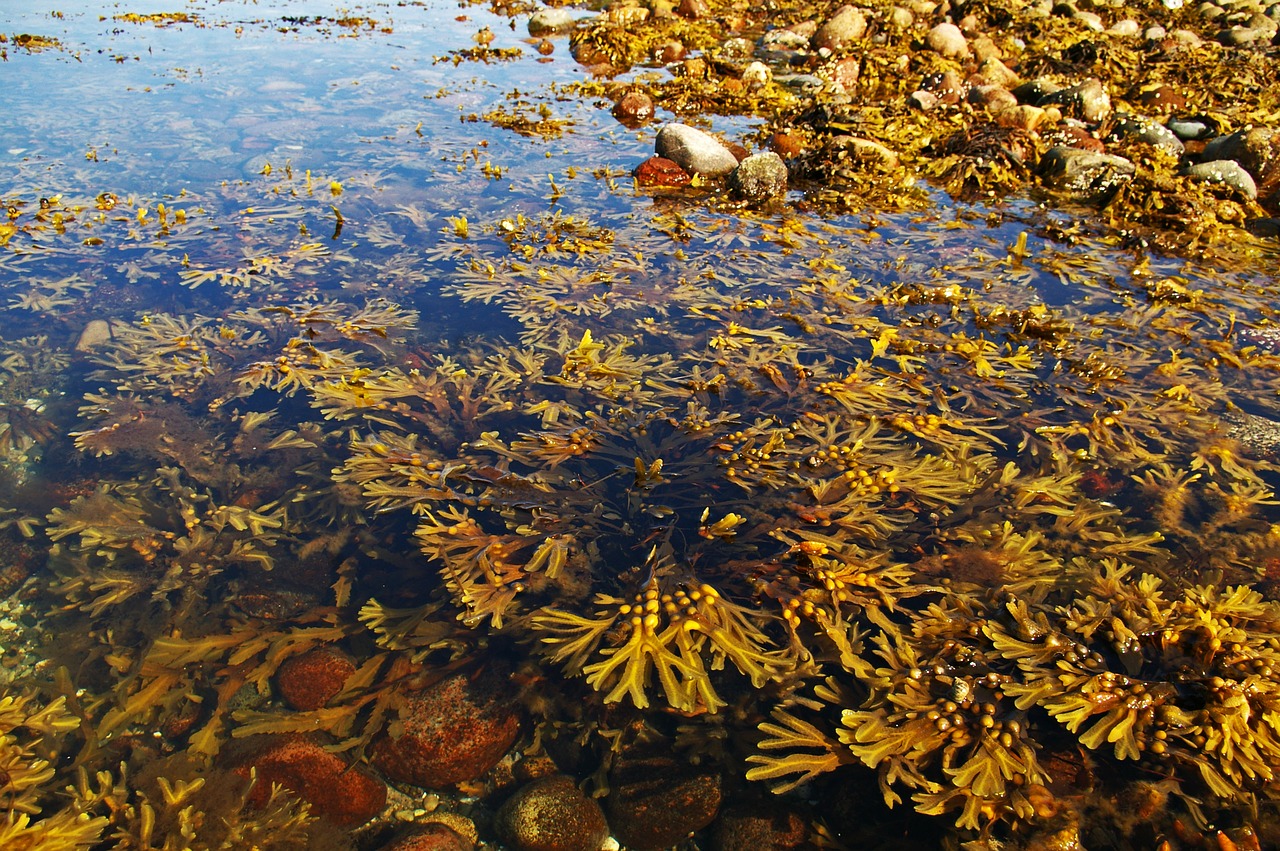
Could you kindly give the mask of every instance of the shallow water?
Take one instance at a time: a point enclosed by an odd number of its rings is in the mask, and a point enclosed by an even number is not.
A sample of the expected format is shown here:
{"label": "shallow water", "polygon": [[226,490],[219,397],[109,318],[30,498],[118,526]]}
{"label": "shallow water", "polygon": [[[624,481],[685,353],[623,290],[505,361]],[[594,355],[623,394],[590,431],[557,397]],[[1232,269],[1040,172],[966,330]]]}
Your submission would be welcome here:
{"label": "shallow water", "polygon": [[[556,87],[586,79],[563,36],[540,58],[522,17],[440,2],[364,5],[337,11],[309,2],[191,2],[180,7],[190,20],[127,18],[175,11],[163,2],[0,9],[0,31],[10,35],[1,67],[6,121],[0,138],[0,196],[10,212],[0,236],[2,394],[12,436],[4,441],[6,533],[33,554],[31,577],[47,585],[43,564],[53,534],[55,559],[74,556],[56,592],[32,595],[30,623],[62,605],[84,614],[73,627],[85,631],[44,652],[64,666],[68,655],[88,652],[82,677],[95,718],[141,682],[141,644],[110,654],[102,626],[123,614],[93,600],[103,575],[198,526],[188,509],[164,518],[154,494],[189,486],[199,509],[288,505],[291,553],[309,541],[308,523],[372,531],[352,547],[383,567],[343,575],[356,587],[355,600],[378,597],[391,605],[421,605],[419,564],[397,576],[393,560],[421,558],[413,544],[411,500],[380,503],[370,491],[310,509],[344,459],[343,436],[383,429],[386,420],[353,421],[339,403],[322,421],[282,383],[231,403],[184,390],[182,369],[168,352],[85,338],[96,320],[108,320],[107,339],[166,316],[224,322],[226,341],[260,327],[235,313],[340,301],[348,314],[379,298],[418,312],[365,335],[317,331],[327,344],[341,337],[361,346],[360,365],[427,368],[478,347],[515,344],[562,354],[580,342],[628,336],[654,383],[666,380],[667,361],[688,352],[707,315],[725,319],[719,350],[768,345],[828,310],[846,335],[781,344],[753,367],[813,416],[802,400],[805,368],[836,373],[863,360],[900,358],[886,375],[916,374],[919,410],[949,409],[1030,435],[1068,434],[1056,448],[1107,471],[1109,438],[1077,443],[1065,422],[1193,398],[1196,413],[1233,408],[1275,419],[1280,414],[1273,351],[1227,367],[1246,345],[1231,335],[1273,318],[1275,254],[1259,248],[1252,263],[1195,261],[1145,251],[1136,239],[1102,237],[1076,226],[1084,211],[1054,210],[1025,195],[987,207],[956,203],[929,188],[930,205],[909,212],[813,213],[803,185],[764,213],[727,204],[715,190],[647,193],[633,187],[629,171],[651,153],[655,127],[631,130],[617,124],[608,106],[560,93]],[[569,470],[574,454],[549,463],[548,480],[592,497],[566,511],[564,529],[610,528],[593,556],[647,588],[645,551],[665,535],[682,570],[698,564],[698,537],[722,534],[692,504],[747,513],[745,497],[698,478],[697,455],[666,445],[669,473],[662,499],[615,526],[584,519],[596,505],[632,505],[638,498],[617,484],[630,447],[603,462]],[[201,399],[193,417],[274,413],[276,430],[314,421],[336,428],[305,486],[244,463],[222,476],[194,472],[189,453],[208,451],[212,467],[228,444],[210,449],[169,421],[158,437],[176,449],[120,448],[107,433],[70,445],[68,433],[135,427],[154,412],[130,419],[91,394],[107,385],[142,408],[167,393],[176,406]],[[187,600],[180,589],[187,563],[128,600],[160,611],[128,639],[223,630],[243,614],[226,615],[225,599]],[[101,483],[125,500],[137,497],[158,543],[105,532],[101,550],[86,511],[78,527],[55,514]],[[1125,362],[1135,386],[1113,394],[1089,383],[1088,351]],[[258,576],[252,561],[212,562],[234,586],[199,585],[201,594],[252,597]],[[931,329],[991,337],[1010,366],[985,366]],[[741,381],[723,406],[747,425],[756,413],[786,425],[784,416]],[[1271,553],[1254,546],[1202,562],[1236,582]],[[1029,339],[1051,340],[1025,389],[1001,370],[1015,371],[1014,355]],[[542,522],[523,496],[507,494],[504,515],[521,534]],[[895,557],[925,560],[947,535],[887,543]],[[518,59],[463,57],[486,27],[492,50],[520,48]],[[1116,481],[1136,480],[1160,459],[1124,454]],[[710,129],[745,139],[755,124],[750,118],[710,118]],[[992,459],[1067,456],[1018,446],[1015,439],[991,450]],[[1143,420],[1137,442],[1201,421]],[[528,135],[495,125],[499,112],[536,123]],[[1153,365],[1182,348],[1197,367],[1178,370]],[[597,592],[627,595],[588,566],[584,579]],[[1079,394],[1064,402],[1055,381],[1075,369]],[[841,305],[865,297],[865,322],[851,321]],[[515,455],[490,448],[494,467],[521,466]],[[278,563],[289,547],[274,538],[262,545]],[[485,624],[491,614],[458,611],[463,625]],[[27,33],[57,40],[39,49],[15,37]],[[25,671],[49,670],[37,651],[26,656]],[[135,710],[129,722],[141,730],[158,719]],[[769,557],[783,558],[799,545],[793,535]],[[806,308],[795,293],[827,292]],[[983,382],[948,378],[974,368]],[[1275,522],[1264,499],[1256,523]],[[769,356],[796,374],[768,371]],[[1274,472],[1262,452],[1260,482]]]}

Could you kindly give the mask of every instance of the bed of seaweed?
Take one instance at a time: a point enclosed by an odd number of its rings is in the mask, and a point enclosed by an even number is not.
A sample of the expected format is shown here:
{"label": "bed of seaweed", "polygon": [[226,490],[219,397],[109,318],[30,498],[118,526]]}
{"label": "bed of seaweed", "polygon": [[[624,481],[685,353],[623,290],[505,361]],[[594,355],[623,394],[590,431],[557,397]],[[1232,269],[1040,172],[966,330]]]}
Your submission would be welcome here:
{"label": "bed of seaweed", "polygon": [[[958,147],[922,170],[958,196],[850,172],[792,204],[743,209],[712,188],[638,196],[599,140],[558,149],[562,134],[586,136],[590,103],[454,84],[500,132],[491,145],[459,141],[409,115],[375,145],[363,138],[332,159],[263,155],[234,179],[148,189],[124,142],[69,141],[87,172],[50,156],[21,158],[0,225],[0,290],[7,307],[0,342],[0,622],[6,671],[0,703],[0,846],[20,848],[332,848],[376,842],[339,834],[284,788],[257,802],[218,757],[255,734],[323,733],[332,750],[359,761],[403,699],[397,685],[419,670],[511,664],[530,726],[518,750],[555,754],[595,794],[608,797],[611,766],[657,747],[722,774],[730,797],[788,801],[820,847],[1113,848],[1265,847],[1280,842],[1275,815],[1280,751],[1280,334],[1275,329],[1274,246],[1249,236],[1209,193],[1198,230],[1124,212],[1050,211],[1019,196],[975,205],[961,185],[1001,167]],[[649,42],[677,37],[714,55],[711,21],[653,23],[622,13],[582,26],[572,39],[643,64]],[[356,670],[323,707],[293,711],[280,702],[274,679],[282,663],[317,647],[341,648]],[[405,11],[242,22],[247,32],[370,42],[405,31]],[[658,103],[685,109],[795,121],[800,106],[673,75]],[[468,20],[456,48],[431,59],[431,71],[532,58]],[[9,60],[66,62],[69,38],[12,36]],[[233,21],[137,14],[111,26],[232,30]],[[917,134],[926,119],[863,103],[858,121]],[[443,157],[426,190],[403,178],[407,145]],[[1102,55],[1130,75],[1156,72],[1117,48]],[[326,121],[348,103],[334,93],[309,103]],[[897,42],[870,42],[864,68]],[[1218,95],[1249,78],[1224,72]]]}

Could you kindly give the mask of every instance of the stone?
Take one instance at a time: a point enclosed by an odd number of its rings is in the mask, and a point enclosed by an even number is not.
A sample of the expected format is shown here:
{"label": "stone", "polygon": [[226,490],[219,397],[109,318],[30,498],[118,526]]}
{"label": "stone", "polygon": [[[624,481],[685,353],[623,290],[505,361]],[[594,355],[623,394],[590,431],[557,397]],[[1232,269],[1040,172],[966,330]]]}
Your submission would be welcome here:
{"label": "stone", "polygon": [[709,825],[716,818],[722,798],[720,775],[665,757],[642,759],[622,758],[609,777],[610,793],[606,802],[606,813],[614,835],[627,847],[636,851],[668,848],[682,842],[695,832]]}
{"label": "stone", "polygon": [[899,167],[899,158],[892,150],[881,144],[872,140],[846,135],[842,135],[829,139],[828,146],[834,157],[839,157],[865,170],[882,171],[890,171]]}
{"label": "stone", "polygon": [[959,27],[954,24],[944,22],[936,25],[928,32],[925,38],[925,46],[930,50],[944,57],[958,59],[968,58],[970,52],[967,40]]}
{"label": "stone", "polygon": [[795,51],[806,50],[810,45],[810,37],[801,34],[789,28],[778,28],[765,33],[761,40],[761,46],[764,50],[783,51]]}
{"label": "stone", "polygon": [[1257,199],[1258,189],[1250,173],[1234,160],[1221,159],[1203,162],[1188,167],[1184,173],[1193,180],[1228,186],[1251,200]]}
{"label": "stone", "polygon": [[681,123],[673,123],[665,126],[659,131],[656,141],[656,154],[676,163],[687,172],[713,177],[725,176],[737,168],[738,162],[728,148],[717,139],[702,131]]}
{"label": "stone", "polygon": [[816,50],[826,49],[835,52],[863,38],[867,30],[867,20],[864,11],[851,5],[843,5],[815,31],[811,40],[811,47]]}
{"label": "stone", "polygon": [[994,40],[988,36],[981,35],[970,39],[969,43],[970,51],[979,63],[992,59],[1003,60],[1004,52]]}
{"label": "stone", "polygon": [[638,187],[676,187],[688,185],[691,181],[691,175],[674,162],[663,157],[653,156],[643,162],[634,169],[632,173]]}
{"label": "stone", "polygon": [[1017,73],[1011,69],[1000,59],[992,57],[982,61],[978,69],[978,73],[987,84],[999,85],[1011,90],[1020,85],[1021,81]]}
{"label": "stone", "polygon": [[1038,107],[1027,105],[1019,105],[1014,107],[1000,111],[995,115],[994,120],[999,125],[1029,131],[1036,131],[1045,121],[1046,111]]}
{"label": "stone", "polygon": [[1142,32],[1141,26],[1135,19],[1127,18],[1116,22],[1105,31],[1110,34],[1121,37],[1134,37],[1138,35]]}
{"label": "stone", "polygon": [[809,847],[809,821],[796,812],[772,801],[761,801],[752,803],[742,803],[727,807],[718,819],[711,847],[713,851],[756,851],[760,849],[776,849],[780,851],[787,851]]}
{"label": "stone", "polygon": [[373,764],[392,780],[428,789],[448,787],[458,783],[477,779],[496,764],[517,739],[521,725],[517,704],[505,674],[492,667],[486,667],[477,675],[455,673],[427,687],[405,691],[386,731],[375,740],[371,748]]}
{"label": "stone", "polygon": [[1100,15],[1092,11],[1078,10],[1069,17],[1083,24],[1090,30],[1096,32],[1103,32],[1105,29],[1105,25]]}
{"label": "stone", "polygon": [[931,111],[937,108],[941,103],[939,96],[932,92],[924,90],[917,90],[908,97],[908,105],[923,112]]}
{"label": "stone", "polygon": [[566,32],[573,28],[576,20],[574,13],[568,8],[549,7],[540,9],[531,16],[526,27],[530,35],[537,36]]}
{"label": "stone", "polygon": [[1046,78],[1037,78],[1017,85],[1011,90],[1020,103],[1034,105],[1038,105],[1039,101],[1060,90],[1061,86]]}
{"label": "stone", "polygon": [[288,659],[280,665],[275,678],[277,691],[281,699],[292,709],[306,711],[318,709],[326,705],[330,699],[340,692],[348,679],[358,668],[351,657],[332,647],[319,647]]}
{"label": "stone", "polygon": [[831,81],[841,91],[847,93],[852,92],[855,88],[860,75],[861,65],[859,58],[851,56],[838,60],[830,69]]}
{"label": "stone", "polygon": [[1111,103],[1109,95],[1101,81],[1096,78],[1090,78],[1073,85],[1046,95],[1035,105],[1043,107],[1051,105],[1058,106],[1063,114],[1093,124],[1102,123],[1111,113]]}
{"label": "stone", "polygon": [[621,124],[630,128],[638,127],[653,119],[655,107],[649,95],[639,91],[632,90],[625,93],[613,107],[612,114]]}
{"label": "stone", "polygon": [[766,87],[772,79],[772,73],[768,66],[759,61],[752,61],[747,64],[742,74],[742,79],[749,89],[757,90]]}
{"label": "stone", "polygon": [[706,0],[680,0],[677,10],[677,14],[685,18],[694,20],[706,17],[709,12],[709,7]]}
{"label": "stone", "polygon": [[1135,172],[1134,163],[1122,157],[1065,146],[1057,146],[1048,150],[1040,160],[1037,171],[1043,185],[1047,188],[1079,200],[1096,201],[1106,199],[1121,185],[1131,179]]}
{"label": "stone", "polygon": [[1187,100],[1185,96],[1172,86],[1161,84],[1130,93],[1130,98],[1148,110],[1160,112],[1176,111],[1185,109],[1187,105]]}
{"label": "stone", "polygon": [[507,846],[517,851],[599,851],[609,832],[603,811],[595,800],[582,792],[571,777],[558,774],[536,779],[522,787],[503,804],[496,815],[495,824],[498,835]]}
{"label": "stone", "polygon": [[348,764],[346,760],[324,749],[316,740],[295,735],[271,735],[248,740],[240,757],[233,760],[232,771],[242,777],[256,776],[256,781],[249,793],[249,802],[256,807],[266,805],[273,784],[281,785],[309,804],[312,812],[340,826],[349,827],[365,823],[381,812],[386,804],[387,786],[361,766]]}
{"label": "stone", "polygon": [[993,114],[1019,106],[1016,98],[1004,86],[994,85],[979,85],[971,88],[967,100],[971,103],[984,105]]}
{"label": "stone", "polygon": [[82,330],[75,345],[75,350],[83,352],[99,348],[111,342],[113,336],[110,324],[104,319],[95,319],[89,321]]}
{"label": "stone", "polygon": [[921,89],[936,94],[940,103],[951,105],[959,103],[965,99],[970,87],[953,69],[940,73],[930,74],[924,77],[921,83]]}
{"label": "stone", "polygon": [[378,851],[472,851],[475,847],[475,842],[463,836],[445,824],[437,822],[415,827],[397,836],[388,844],[381,847]]}
{"label": "stone", "polygon": [[[1091,133],[1082,125],[1071,119],[1067,119],[1042,132],[1042,137],[1049,146],[1062,145],[1098,153],[1106,153],[1106,147],[1103,142]],[[1050,114],[1047,110],[1045,119],[1049,120]]]}
{"label": "stone", "polygon": [[888,18],[888,22],[891,27],[898,30],[905,30],[911,28],[915,22],[915,17],[911,10],[901,6],[894,6],[890,11]]}
{"label": "stone", "polygon": [[1280,131],[1266,127],[1248,127],[1225,135],[1219,136],[1208,142],[1202,154],[1202,160],[1206,161],[1228,159],[1236,161],[1253,175],[1260,177],[1273,161],[1280,160]]}
{"label": "stone", "polygon": [[1132,139],[1151,145],[1176,157],[1183,153],[1185,145],[1169,128],[1148,117],[1121,113],[1117,113],[1112,133],[1117,137]]}
{"label": "stone", "polygon": [[747,156],[730,175],[728,183],[734,195],[744,200],[756,202],[785,195],[787,188],[788,173],[786,165],[778,154],[771,151]]}

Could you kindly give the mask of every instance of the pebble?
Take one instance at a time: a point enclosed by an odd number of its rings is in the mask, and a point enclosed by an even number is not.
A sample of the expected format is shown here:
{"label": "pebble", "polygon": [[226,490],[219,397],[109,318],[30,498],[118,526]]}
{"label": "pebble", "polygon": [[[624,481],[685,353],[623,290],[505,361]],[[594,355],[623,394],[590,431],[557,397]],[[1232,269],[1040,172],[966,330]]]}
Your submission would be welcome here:
{"label": "pebble", "polygon": [[74,347],[76,351],[88,351],[105,345],[111,342],[113,336],[110,324],[104,319],[94,319],[87,323],[81,333]]}
{"label": "pebble", "polygon": [[695,832],[709,825],[716,818],[722,798],[721,777],[717,774],[709,773],[665,757],[648,759],[623,759],[610,775],[610,793],[607,799],[607,817],[614,834],[625,846],[636,851],[669,848],[682,842]]}
{"label": "pebble", "polygon": [[282,700],[292,709],[306,711],[318,709],[326,705],[330,699],[340,692],[348,679],[357,669],[355,662],[350,656],[333,647],[319,647],[290,658],[280,665],[275,677],[277,690]]}
{"label": "pebble", "polygon": [[1030,131],[1036,131],[1046,120],[1046,110],[1030,105],[1019,105],[1001,111],[995,115],[995,121],[998,125]]}
{"label": "pebble", "polygon": [[787,28],[778,28],[765,33],[760,42],[761,48],[765,50],[786,51],[795,51],[806,50],[810,44],[810,38]]}
{"label": "pebble", "polygon": [[1227,186],[1239,192],[1251,200],[1257,199],[1257,187],[1251,175],[1236,161],[1223,159],[1198,163],[1187,168],[1184,173],[1194,180]]}
{"label": "pebble", "polygon": [[911,10],[901,6],[895,6],[890,10],[888,21],[891,27],[900,30],[906,30],[913,26],[915,22],[915,17]]}
{"label": "pebble", "polygon": [[772,73],[769,67],[760,61],[752,61],[747,65],[742,74],[742,79],[749,89],[756,90],[766,87],[772,79]]}
{"label": "pebble", "polygon": [[503,804],[496,815],[495,826],[502,841],[516,851],[598,851],[610,832],[603,813],[596,800],[583,794],[572,777],[558,774],[536,779],[522,787]]}
{"label": "pebble", "polygon": [[1020,85],[1021,81],[1017,73],[1011,69],[1000,59],[993,57],[983,60],[978,69],[978,73],[987,84],[999,85],[1011,90]]}
{"label": "pebble", "polygon": [[967,40],[960,28],[954,24],[945,22],[936,25],[929,31],[925,38],[925,46],[930,50],[946,58],[963,59],[969,57],[970,51]]}
{"label": "pebble", "polygon": [[676,187],[688,185],[691,181],[691,175],[676,163],[664,157],[653,156],[638,165],[633,171],[636,184],[641,187]]}
{"label": "pebble", "polygon": [[1126,18],[1116,22],[1106,30],[1109,34],[1121,37],[1132,37],[1141,34],[1141,25],[1135,20]]}
{"label": "pebble", "polygon": [[717,139],[702,131],[681,123],[673,123],[665,126],[659,131],[656,141],[656,151],[658,155],[674,162],[687,172],[714,177],[725,176],[737,168],[738,162],[728,148]]}
{"label": "pebble", "polygon": [[1064,114],[1092,124],[1102,123],[1111,113],[1111,103],[1109,95],[1101,81],[1096,78],[1088,78],[1076,84],[1046,95],[1036,105],[1043,107],[1051,105],[1058,106]]}
{"label": "pebble", "polygon": [[788,173],[786,165],[778,154],[771,151],[747,156],[729,176],[729,186],[735,196],[748,201],[757,202],[785,195],[787,188]]}
{"label": "pebble", "polygon": [[630,128],[638,127],[652,119],[656,108],[651,98],[645,93],[633,90],[625,93],[613,107],[612,114],[621,124]]}
{"label": "pebble", "polygon": [[576,19],[574,13],[568,8],[543,8],[534,13],[528,21],[527,28],[530,35],[537,36],[565,32],[573,28]]}
{"label": "pebble", "polygon": [[1018,107],[1017,99],[1005,87],[997,85],[980,85],[972,87],[967,98],[968,102],[985,105],[992,114],[996,114],[1005,110]]}
{"label": "pebble", "polygon": [[1113,134],[1120,137],[1129,138],[1149,144],[1174,156],[1181,156],[1185,148],[1183,142],[1167,127],[1148,117],[1118,113],[1113,128]]}
{"label": "pebble", "polygon": [[1175,136],[1184,141],[1201,139],[1205,138],[1213,132],[1211,127],[1205,122],[1194,119],[1171,118],[1166,121],[1166,125]]}
{"label": "pebble", "polygon": [[281,785],[309,804],[313,813],[341,826],[361,825],[381,812],[386,804],[387,786],[359,765],[352,766],[311,739],[293,735],[269,735],[245,742],[251,750],[234,760],[233,772],[244,777],[256,776],[256,781],[249,793],[249,802],[258,807],[265,805],[273,785]]}
{"label": "pebble", "polygon": [[1057,146],[1047,151],[1040,161],[1037,170],[1043,184],[1049,189],[1066,194],[1080,200],[1095,201],[1104,199],[1123,183],[1131,179],[1135,171],[1134,163],[1122,157],[1065,146]]}
{"label": "pebble", "polygon": [[867,30],[867,20],[864,11],[851,5],[843,5],[815,31],[811,40],[812,47],[816,50],[826,49],[835,52],[863,38]]}

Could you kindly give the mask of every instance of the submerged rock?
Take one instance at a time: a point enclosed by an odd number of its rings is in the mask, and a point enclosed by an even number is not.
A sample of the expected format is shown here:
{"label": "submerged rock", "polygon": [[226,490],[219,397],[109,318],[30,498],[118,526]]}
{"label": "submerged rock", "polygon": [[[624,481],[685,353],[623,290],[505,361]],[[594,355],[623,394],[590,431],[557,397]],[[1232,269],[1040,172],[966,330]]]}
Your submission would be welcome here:
{"label": "submerged rock", "polygon": [[281,785],[311,805],[311,811],[342,827],[362,824],[377,815],[385,806],[387,791],[384,783],[359,766],[352,766],[311,739],[293,735],[266,736],[234,764],[233,770],[242,777],[256,776],[256,781],[249,794],[249,801],[256,806],[266,805],[272,785]]}
{"label": "submerged rock", "polygon": [[658,134],[656,141],[656,151],[658,155],[674,162],[688,172],[715,177],[720,177],[728,174],[738,167],[738,161],[727,147],[715,138],[700,130],[680,123],[667,124]]}
{"label": "submerged rock", "polygon": [[779,154],[772,152],[766,152],[746,157],[730,175],[729,182],[730,188],[737,197],[750,201],[760,201],[785,194],[787,190],[788,170]]}
{"label": "submerged rock", "polygon": [[688,185],[691,181],[691,175],[673,161],[659,156],[653,156],[643,162],[633,170],[633,175],[638,186],[666,186],[675,187]]}
{"label": "submerged rock", "polygon": [[639,851],[672,847],[713,822],[718,812],[722,797],[720,775],[660,757],[651,759],[623,760],[611,775],[607,809],[609,823],[617,837],[628,847]]}
{"label": "submerged rock", "polygon": [[608,835],[608,826],[598,802],[583,793],[572,778],[565,775],[552,775],[535,780],[519,789],[501,808],[496,817],[496,829],[503,842],[517,851],[598,851]]}

